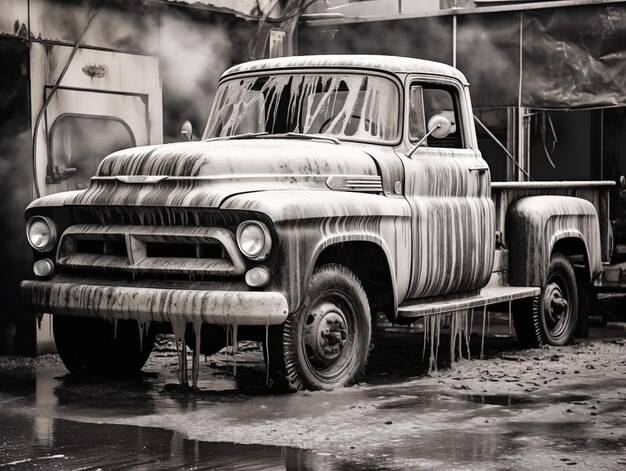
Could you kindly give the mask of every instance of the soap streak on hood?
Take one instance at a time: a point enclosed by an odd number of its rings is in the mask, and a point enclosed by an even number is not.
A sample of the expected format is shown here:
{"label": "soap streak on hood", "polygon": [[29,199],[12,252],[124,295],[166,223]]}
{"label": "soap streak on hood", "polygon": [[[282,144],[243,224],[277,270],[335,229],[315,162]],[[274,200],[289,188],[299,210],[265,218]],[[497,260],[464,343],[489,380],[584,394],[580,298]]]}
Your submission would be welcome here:
{"label": "soap streak on hood", "polygon": [[[263,138],[247,140],[205,141],[133,148],[115,152],[103,160],[88,189],[66,200],[64,204],[151,206],[219,207],[224,200],[236,194],[265,190],[310,189],[328,190],[326,180],[330,175],[378,176],[376,164],[366,152],[348,144],[339,145],[329,142]],[[167,178],[143,182],[139,179],[116,177],[162,176]]]}
{"label": "soap streak on hood", "polygon": [[321,141],[308,142],[300,140],[276,139],[255,139],[193,142],[133,148],[116,152],[105,158],[98,169],[97,176],[142,175],[192,177],[201,177],[223,175],[260,174],[285,174],[318,175],[347,174],[376,175],[376,169],[372,160],[363,152],[353,148],[348,144],[342,145]]}

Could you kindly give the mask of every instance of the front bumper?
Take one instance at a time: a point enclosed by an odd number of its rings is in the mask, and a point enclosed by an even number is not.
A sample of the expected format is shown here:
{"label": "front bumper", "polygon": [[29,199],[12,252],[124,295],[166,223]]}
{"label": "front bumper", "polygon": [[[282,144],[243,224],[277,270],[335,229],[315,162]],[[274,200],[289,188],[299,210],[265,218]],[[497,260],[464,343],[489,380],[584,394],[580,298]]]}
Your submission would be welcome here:
{"label": "front bumper", "polygon": [[65,315],[96,317],[108,319],[134,319],[144,321],[170,321],[174,319],[183,319],[188,323],[200,322],[210,324],[235,325],[270,325],[281,324],[286,320],[288,313],[287,299],[281,294],[275,292],[211,291],[94,285],[34,280],[21,282],[21,294],[23,303],[34,311]]}

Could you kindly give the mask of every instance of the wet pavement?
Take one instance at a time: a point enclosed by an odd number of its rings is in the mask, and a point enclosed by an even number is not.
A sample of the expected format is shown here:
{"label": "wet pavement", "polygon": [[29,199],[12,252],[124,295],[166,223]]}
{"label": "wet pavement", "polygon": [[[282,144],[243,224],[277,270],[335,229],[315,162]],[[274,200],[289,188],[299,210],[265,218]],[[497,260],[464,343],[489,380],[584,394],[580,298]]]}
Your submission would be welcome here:
{"label": "wet pavement", "polygon": [[[486,359],[461,362],[451,370],[444,355],[439,362],[442,369],[424,377],[420,365],[421,333],[387,327],[377,334],[375,351],[364,383],[342,391],[287,394],[273,394],[265,388],[265,373],[260,352],[252,344],[244,345],[237,357],[237,375],[233,376],[233,356],[223,353],[202,360],[200,391],[183,390],[176,385],[176,358],[165,342],[150,359],[141,378],[131,381],[78,380],[69,376],[56,355],[31,359],[0,357],[0,469],[436,469],[626,469],[626,351],[624,326],[619,324],[592,331],[594,340],[568,347],[519,351],[508,334],[508,324],[494,322],[484,347]],[[480,355],[480,336],[472,336],[472,357]]]}

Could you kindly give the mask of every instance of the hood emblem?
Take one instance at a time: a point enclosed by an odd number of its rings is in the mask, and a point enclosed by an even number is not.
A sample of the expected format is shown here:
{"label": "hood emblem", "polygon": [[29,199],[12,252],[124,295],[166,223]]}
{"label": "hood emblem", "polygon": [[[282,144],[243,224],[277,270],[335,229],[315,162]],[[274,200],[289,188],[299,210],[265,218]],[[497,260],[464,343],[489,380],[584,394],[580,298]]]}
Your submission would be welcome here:
{"label": "hood emblem", "polygon": [[155,184],[160,182],[169,178],[169,176],[144,176],[140,175],[136,176],[132,175],[130,176],[115,176],[115,179],[121,182],[129,184]]}

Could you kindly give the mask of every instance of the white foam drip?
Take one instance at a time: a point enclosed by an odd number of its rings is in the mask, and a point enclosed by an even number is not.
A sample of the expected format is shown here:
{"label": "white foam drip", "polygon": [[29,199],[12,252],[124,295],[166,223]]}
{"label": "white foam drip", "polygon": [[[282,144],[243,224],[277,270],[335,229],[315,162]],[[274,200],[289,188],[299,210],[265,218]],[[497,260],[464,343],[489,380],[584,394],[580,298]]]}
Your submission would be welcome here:
{"label": "white foam drip", "polygon": [[438,353],[439,349],[442,324],[449,324],[450,334],[450,357],[451,367],[465,358],[471,359],[469,340],[471,327],[469,322],[470,310],[455,311],[455,312],[425,316],[423,320],[424,324],[424,341],[422,353],[422,360],[424,360],[426,353],[426,344],[429,344],[428,373],[430,373],[437,370]]}
{"label": "white foam drip", "polygon": [[481,340],[480,359],[484,359],[484,344],[485,334],[486,324],[486,320],[488,317],[487,306],[485,305],[483,309],[482,330]]}
{"label": "white foam drip", "polygon": [[266,388],[270,386],[269,382],[270,362],[269,341],[269,324],[266,324],[265,329],[265,342],[264,346],[266,355]]}
{"label": "white foam drip", "polygon": [[461,310],[449,314],[450,320],[450,360],[452,365],[463,359],[463,342],[465,339],[466,353],[467,359],[470,359],[469,340],[469,331],[468,326],[469,310]]}
{"label": "white foam drip", "polygon": [[435,314],[424,317],[424,341],[428,342],[430,349],[428,362],[429,364],[428,369],[428,373],[430,373],[437,370],[437,358],[438,354],[441,324],[444,315],[440,314]]}
{"label": "white foam drip", "polygon": [[511,336],[513,335],[512,326],[512,301],[509,301],[508,306],[509,307],[508,312],[508,316],[509,332],[509,336]]}
{"label": "white foam drip", "polygon": [[238,327],[239,326],[235,325],[230,326],[231,340],[231,353],[233,357],[233,375],[237,375],[237,356],[236,356],[238,349]]}
{"label": "white foam drip", "polygon": [[201,330],[202,324],[200,320],[194,320],[193,324],[193,328],[195,336],[195,348],[192,365],[192,387],[197,389],[197,385],[199,374],[200,355],[201,337]]}
{"label": "white foam drip", "polygon": [[173,317],[171,320],[172,330],[175,336],[179,367],[179,383],[188,387],[187,362],[187,357],[185,335],[187,325],[184,319]]}
{"label": "white foam drip", "polygon": [[[150,321],[137,321],[138,325],[139,345],[140,352],[141,351],[143,351],[143,341],[146,334],[147,333],[150,326]],[[117,329],[117,324],[115,324],[115,332]]]}

